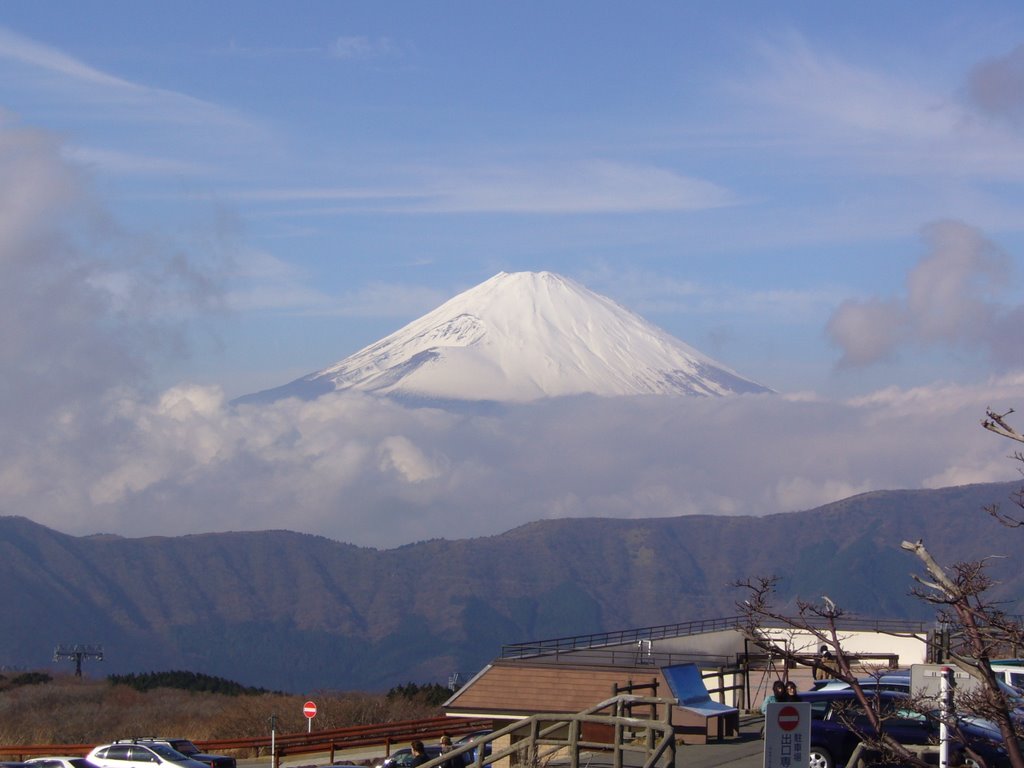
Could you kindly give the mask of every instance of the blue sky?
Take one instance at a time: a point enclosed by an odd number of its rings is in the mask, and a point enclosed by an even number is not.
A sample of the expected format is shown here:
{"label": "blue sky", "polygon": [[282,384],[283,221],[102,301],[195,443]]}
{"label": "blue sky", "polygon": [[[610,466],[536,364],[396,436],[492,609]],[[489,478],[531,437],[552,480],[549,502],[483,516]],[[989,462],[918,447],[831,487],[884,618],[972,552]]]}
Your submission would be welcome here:
{"label": "blue sky", "polygon": [[[7,350],[14,424],[47,395],[56,421],[99,401],[143,423],[184,391],[201,416],[206,402],[274,386],[342,358],[501,270],[552,270],[602,292],[740,372],[796,400],[833,403],[906,402],[944,392],[969,415],[995,391],[1011,400],[1019,385],[1024,154],[1024,10],[1019,3],[884,3],[466,2],[39,2],[0,2],[0,173],[7,177],[0,230],[7,243]],[[789,477],[818,491],[776,498],[757,507],[770,512],[885,484],[913,487],[946,479],[994,479],[993,461],[960,457],[900,476]],[[95,489],[119,474],[112,460],[81,465],[80,498],[114,498]],[[17,506],[50,494],[0,474],[0,497]],[[52,428],[18,458],[43,472]],[[140,474],[169,479],[155,457]],[[537,514],[575,509],[549,500]],[[125,488],[149,487],[137,475]]]}

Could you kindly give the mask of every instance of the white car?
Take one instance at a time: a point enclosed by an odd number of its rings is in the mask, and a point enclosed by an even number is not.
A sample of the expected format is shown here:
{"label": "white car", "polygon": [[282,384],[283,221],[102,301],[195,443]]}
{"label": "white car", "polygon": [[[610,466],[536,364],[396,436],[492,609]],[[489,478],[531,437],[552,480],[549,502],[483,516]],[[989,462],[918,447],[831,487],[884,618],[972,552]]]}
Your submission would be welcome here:
{"label": "white car", "polygon": [[26,765],[36,768],[97,768],[84,757],[78,757],[60,756],[58,757],[38,757],[29,759],[25,761]]}
{"label": "white car", "polygon": [[118,741],[110,744],[97,746],[85,758],[97,768],[209,768],[206,764],[193,760],[168,746],[157,743],[144,744],[132,741]]}

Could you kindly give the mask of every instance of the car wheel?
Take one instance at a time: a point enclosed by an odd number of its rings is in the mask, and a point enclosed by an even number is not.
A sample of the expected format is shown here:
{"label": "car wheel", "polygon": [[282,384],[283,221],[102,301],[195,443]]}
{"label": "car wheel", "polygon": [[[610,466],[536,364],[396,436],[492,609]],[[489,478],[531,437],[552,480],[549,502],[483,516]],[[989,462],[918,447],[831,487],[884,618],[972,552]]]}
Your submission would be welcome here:
{"label": "car wheel", "polygon": [[809,751],[809,768],[834,768],[834,761],[832,755],[826,748],[815,745],[812,745]]}

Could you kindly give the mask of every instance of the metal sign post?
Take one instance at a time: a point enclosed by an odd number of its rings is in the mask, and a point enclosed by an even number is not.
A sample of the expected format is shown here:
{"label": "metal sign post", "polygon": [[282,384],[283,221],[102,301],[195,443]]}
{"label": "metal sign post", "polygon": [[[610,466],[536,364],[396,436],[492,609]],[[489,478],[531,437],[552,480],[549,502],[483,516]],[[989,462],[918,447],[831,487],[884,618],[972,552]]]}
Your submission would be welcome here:
{"label": "metal sign post", "polygon": [[915,698],[933,701],[940,711],[939,740],[940,738],[939,768],[949,768],[949,736],[947,723],[955,716],[955,706],[953,696],[954,686],[964,691],[973,690],[981,685],[980,681],[965,671],[948,665],[926,664],[911,665],[911,693]]}
{"label": "metal sign post", "polygon": [[317,713],[317,708],[316,703],[310,700],[305,702],[303,706],[303,713],[306,718],[307,716],[308,726],[307,732],[311,733],[312,722]]}
{"label": "metal sign post", "polygon": [[276,730],[276,714],[272,714],[270,718],[271,730],[271,768],[276,768],[276,746],[275,742]]}
{"label": "metal sign post", "polygon": [[949,768],[949,738],[947,722],[953,711],[952,700],[952,670],[946,667],[941,670],[940,687],[941,715],[940,736],[939,768]]}

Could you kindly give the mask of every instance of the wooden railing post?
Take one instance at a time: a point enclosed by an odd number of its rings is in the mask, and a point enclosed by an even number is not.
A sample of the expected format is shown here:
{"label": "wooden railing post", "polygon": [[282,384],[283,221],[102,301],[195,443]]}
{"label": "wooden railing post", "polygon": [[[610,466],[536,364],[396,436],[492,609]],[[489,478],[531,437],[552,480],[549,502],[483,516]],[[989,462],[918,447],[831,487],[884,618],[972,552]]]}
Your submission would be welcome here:
{"label": "wooden railing post", "polygon": [[[569,723],[570,768],[579,768],[579,762],[580,750],[579,745],[580,727],[580,723],[578,719],[574,718]],[[619,764],[614,768],[621,768],[621,758]]]}

